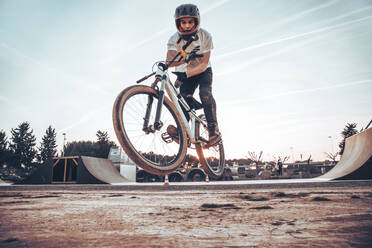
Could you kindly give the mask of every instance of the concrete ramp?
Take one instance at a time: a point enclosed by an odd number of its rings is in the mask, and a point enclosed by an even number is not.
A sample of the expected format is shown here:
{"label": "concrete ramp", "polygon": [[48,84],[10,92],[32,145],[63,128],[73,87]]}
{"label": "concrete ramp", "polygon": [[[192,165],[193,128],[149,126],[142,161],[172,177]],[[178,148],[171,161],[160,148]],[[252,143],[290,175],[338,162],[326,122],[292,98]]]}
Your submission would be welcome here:
{"label": "concrete ramp", "polygon": [[0,179],[0,186],[12,185],[9,183],[5,182]]}
{"label": "concrete ramp", "polygon": [[110,183],[108,184],[117,183],[122,183],[129,182],[129,180],[122,176],[110,160],[101,158],[89,157],[85,156],[81,156],[81,160],[85,168],[88,170],[91,175],[100,181],[104,183]]}
{"label": "concrete ramp", "polygon": [[344,152],[339,162],[335,166],[335,167],[325,174],[317,178],[318,179],[330,180],[341,179],[351,180],[366,179],[372,179],[372,127],[364,131],[357,134],[346,139]]}

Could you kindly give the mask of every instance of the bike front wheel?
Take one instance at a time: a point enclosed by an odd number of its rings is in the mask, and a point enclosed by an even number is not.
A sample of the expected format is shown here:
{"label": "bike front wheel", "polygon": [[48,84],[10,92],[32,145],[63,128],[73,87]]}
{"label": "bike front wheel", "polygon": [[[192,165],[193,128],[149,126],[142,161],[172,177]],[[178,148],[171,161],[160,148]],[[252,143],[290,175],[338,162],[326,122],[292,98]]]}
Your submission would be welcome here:
{"label": "bike front wheel", "polygon": [[[203,169],[209,177],[216,180],[220,179],[223,175],[225,167],[225,157],[223,143],[221,139],[217,144],[211,147],[204,149],[202,143],[194,144],[199,158],[199,162],[201,163]],[[206,127],[200,123],[198,123],[199,136],[201,140],[208,140],[208,131]],[[201,114],[200,118],[205,121],[205,116]]]}
{"label": "bike front wheel", "polygon": [[[158,103],[159,97],[158,91],[150,87],[141,85],[136,85],[123,90],[116,99],[113,109],[113,120],[115,132],[120,144],[131,160],[147,172],[159,175],[166,175],[178,168],[184,160],[187,150],[187,137],[186,130],[182,123],[180,115],[169,99],[165,96],[161,112],[161,128],[153,128]],[[175,126],[178,133],[177,140],[170,137],[166,130],[169,125]]]}

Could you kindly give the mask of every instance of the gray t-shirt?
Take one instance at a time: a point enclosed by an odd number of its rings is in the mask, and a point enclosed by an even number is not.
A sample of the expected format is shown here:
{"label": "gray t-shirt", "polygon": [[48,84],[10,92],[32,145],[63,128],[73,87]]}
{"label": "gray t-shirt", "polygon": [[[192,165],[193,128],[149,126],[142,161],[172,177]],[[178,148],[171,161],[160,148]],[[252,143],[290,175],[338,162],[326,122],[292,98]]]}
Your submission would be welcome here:
{"label": "gray t-shirt", "polygon": [[[199,46],[200,50],[196,53],[198,54],[202,54],[210,51],[213,47],[212,36],[205,30],[201,28],[197,32],[196,36],[197,34],[198,39],[192,42],[185,51],[186,52],[188,53],[192,51],[195,47]],[[185,45],[186,41],[182,39],[177,45],[177,41],[179,40],[180,36],[178,32],[173,35],[169,39],[167,44],[168,50],[172,50],[179,51],[182,46]],[[175,67],[175,71],[184,72],[186,72],[188,68],[192,68],[201,63],[201,58],[196,58],[196,59],[183,64]],[[211,64],[209,60],[208,65],[208,67],[211,67]]]}

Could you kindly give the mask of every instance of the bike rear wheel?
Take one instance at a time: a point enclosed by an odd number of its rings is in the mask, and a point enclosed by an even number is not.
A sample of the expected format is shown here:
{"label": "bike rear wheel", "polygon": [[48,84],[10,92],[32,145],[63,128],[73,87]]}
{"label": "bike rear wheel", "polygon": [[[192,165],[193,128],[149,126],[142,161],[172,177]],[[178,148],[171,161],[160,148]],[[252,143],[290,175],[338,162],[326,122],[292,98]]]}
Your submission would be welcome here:
{"label": "bike rear wheel", "polygon": [[[216,180],[220,179],[223,175],[225,167],[225,157],[223,144],[222,139],[217,144],[213,146],[206,149],[203,149],[202,143],[194,144],[199,158],[199,162],[201,163],[203,169],[209,177]],[[199,136],[204,140],[208,140],[208,132],[207,128],[200,123],[198,123],[199,128]],[[205,115],[198,116],[203,120],[205,120]]]}
{"label": "bike rear wheel", "polygon": [[[113,109],[113,120],[115,132],[120,144],[131,160],[147,172],[159,175],[165,175],[175,170],[184,160],[187,150],[187,135],[179,114],[168,98],[164,96],[164,100],[160,119],[163,125],[157,130],[148,131],[149,129],[145,130],[144,126],[146,111],[150,112],[148,126],[154,124],[159,95],[157,91],[151,87],[140,85],[136,85],[123,90],[116,99]],[[178,134],[178,143],[167,135],[166,130],[169,124],[177,128]]]}

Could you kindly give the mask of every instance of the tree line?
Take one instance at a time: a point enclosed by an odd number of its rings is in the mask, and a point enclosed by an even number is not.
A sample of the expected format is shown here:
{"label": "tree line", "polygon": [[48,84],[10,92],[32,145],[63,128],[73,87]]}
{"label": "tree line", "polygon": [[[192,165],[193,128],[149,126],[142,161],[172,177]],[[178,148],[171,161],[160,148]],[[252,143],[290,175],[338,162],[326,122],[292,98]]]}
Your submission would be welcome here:
{"label": "tree line", "polygon": [[[23,122],[15,128],[11,128],[11,136],[9,140],[4,130],[0,130],[0,168],[9,167],[18,169],[22,168],[27,169],[31,169],[45,162],[49,159],[58,155],[56,138],[57,134],[55,129],[51,126],[47,128],[38,147],[36,143],[36,138],[30,125],[28,122]],[[107,158],[111,147],[118,147],[113,141],[110,141],[107,132],[98,130],[96,134],[97,138],[96,142],[88,141],[75,141],[67,143],[63,148],[61,155],[66,156],[78,156],[83,155],[96,157]]]}
{"label": "tree line", "polygon": [[109,154],[110,148],[113,147],[117,148],[118,147],[114,142],[110,140],[107,132],[102,131],[98,130],[96,134],[97,139],[98,140],[94,142],[92,141],[75,141],[67,143],[67,144],[64,148],[64,156],[88,156],[102,158],[107,158]]}
{"label": "tree line", "polygon": [[[11,129],[11,136],[9,140],[4,130],[0,130],[0,167],[26,168],[30,169],[45,162],[49,159],[58,155],[56,140],[57,133],[51,125],[46,129],[45,133],[39,146],[36,145],[36,138],[30,125],[28,122],[23,122],[15,128]],[[75,141],[67,143],[63,148],[61,155],[66,156],[90,156],[94,157],[107,158],[111,147],[117,147],[116,143],[109,139],[107,132],[98,130],[96,134],[97,137],[97,141]],[[347,123],[341,133],[343,139],[339,145],[340,150],[337,154],[342,155],[344,150],[345,143],[345,139],[358,133],[356,128],[357,124],[355,123]],[[250,158],[226,160],[226,163],[230,165],[235,164],[249,164],[255,161],[254,157],[250,156]],[[189,155],[188,155],[185,161],[192,165],[197,164],[199,158]]]}

